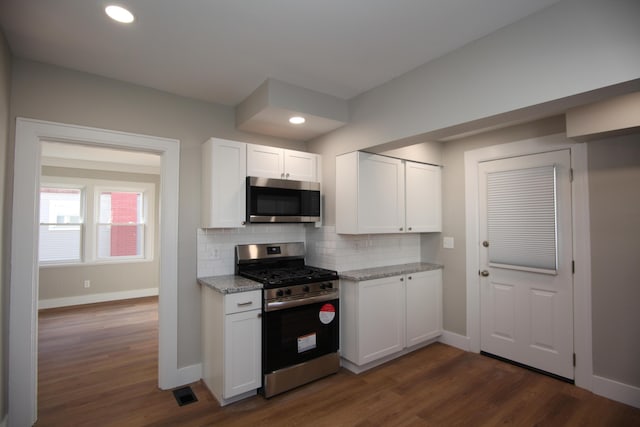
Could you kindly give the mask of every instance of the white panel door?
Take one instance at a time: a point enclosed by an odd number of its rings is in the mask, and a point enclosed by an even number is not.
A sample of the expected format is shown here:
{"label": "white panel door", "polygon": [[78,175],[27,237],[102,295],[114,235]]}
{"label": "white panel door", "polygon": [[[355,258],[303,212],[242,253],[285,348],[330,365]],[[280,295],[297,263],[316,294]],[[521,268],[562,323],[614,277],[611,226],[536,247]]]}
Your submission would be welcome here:
{"label": "white panel door", "polygon": [[284,165],[285,179],[314,182],[319,181],[317,177],[317,154],[285,149],[284,152]]}
{"label": "white panel door", "polygon": [[247,175],[252,176],[269,178],[284,179],[284,153],[283,149],[274,147],[251,144],[247,144]]}
{"label": "white panel door", "polygon": [[481,350],[493,354],[570,379],[574,378],[573,357],[573,297],[570,150],[552,152],[484,162],[479,165],[479,215],[481,282]]}
{"label": "white panel door", "polygon": [[406,161],[405,166],[406,182],[405,189],[406,197],[406,228],[408,232],[441,232],[441,167]]}
{"label": "white panel door", "polygon": [[202,194],[201,227],[206,228],[240,228],[245,226],[246,206],[246,143],[212,138],[204,143],[202,149]]}
{"label": "white panel door", "polygon": [[358,233],[395,233],[404,232],[405,195],[404,188],[404,163],[398,159],[365,153],[357,153],[360,157],[359,162],[358,193]]}
{"label": "white panel door", "polygon": [[243,312],[225,315],[224,358],[224,392],[223,397],[227,399],[242,393],[256,389],[261,386],[261,310],[252,310]]}
{"label": "white panel door", "polygon": [[396,276],[359,282],[358,311],[358,337],[359,343],[357,364],[362,365],[402,350],[405,345],[405,299],[404,282],[402,276]]}
{"label": "white panel door", "polygon": [[436,337],[442,334],[442,270],[426,271],[406,275],[405,288],[406,286],[406,347],[410,347]]}

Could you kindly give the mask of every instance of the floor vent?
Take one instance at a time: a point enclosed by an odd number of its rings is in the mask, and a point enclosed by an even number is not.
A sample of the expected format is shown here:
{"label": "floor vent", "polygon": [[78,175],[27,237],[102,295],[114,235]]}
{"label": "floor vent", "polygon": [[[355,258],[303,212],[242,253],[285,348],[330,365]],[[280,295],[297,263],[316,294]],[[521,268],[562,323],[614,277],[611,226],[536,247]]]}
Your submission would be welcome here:
{"label": "floor vent", "polygon": [[173,391],[174,396],[179,406],[182,406],[199,401],[196,396],[192,390],[191,387],[187,386],[174,390]]}

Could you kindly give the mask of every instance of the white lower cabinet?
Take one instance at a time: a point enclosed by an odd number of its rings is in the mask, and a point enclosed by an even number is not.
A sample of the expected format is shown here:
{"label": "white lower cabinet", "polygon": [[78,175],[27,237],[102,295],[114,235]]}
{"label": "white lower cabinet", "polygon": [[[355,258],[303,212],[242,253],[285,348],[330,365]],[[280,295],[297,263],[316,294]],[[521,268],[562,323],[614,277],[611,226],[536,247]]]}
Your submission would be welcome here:
{"label": "white lower cabinet", "polygon": [[261,290],[238,293],[224,294],[203,286],[202,311],[203,381],[222,406],[236,401],[254,394],[261,385]]}
{"label": "white lower cabinet", "polygon": [[411,347],[434,338],[442,334],[442,269],[428,271],[415,273],[406,275],[405,287],[406,305],[406,347]]}
{"label": "white lower cabinet", "polygon": [[[375,366],[374,362],[406,353],[412,347],[430,340],[442,334],[442,273],[440,269],[371,280],[355,281],[343,280],[341,284],[341,356],[356,367],[355,371],[367,369],[366,365]],[[344,367],[355,368],[348,363]]]}

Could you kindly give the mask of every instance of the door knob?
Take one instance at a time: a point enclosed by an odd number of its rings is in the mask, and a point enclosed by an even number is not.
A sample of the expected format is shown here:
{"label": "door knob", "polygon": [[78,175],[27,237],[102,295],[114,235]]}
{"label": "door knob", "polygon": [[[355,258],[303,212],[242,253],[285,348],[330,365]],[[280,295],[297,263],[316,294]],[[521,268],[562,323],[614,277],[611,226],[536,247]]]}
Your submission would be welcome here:
{"label": "door knob", "polygon": [[488,270],[484,270],[480,272],[480,275],[484,277],[488,277],[489,276],[489,272]]}

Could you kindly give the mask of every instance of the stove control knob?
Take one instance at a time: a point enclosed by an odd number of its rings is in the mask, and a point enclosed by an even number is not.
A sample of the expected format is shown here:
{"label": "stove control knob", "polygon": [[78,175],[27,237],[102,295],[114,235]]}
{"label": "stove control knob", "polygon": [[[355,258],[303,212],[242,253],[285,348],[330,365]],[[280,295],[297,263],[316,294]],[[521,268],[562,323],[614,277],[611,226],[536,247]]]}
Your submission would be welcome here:
{"label": "stove control knob", "polygon": [[291,295],[292,292],[291,289],[286,289],[285,292],[286,295]]}
{"label": "stove control knob", "polygon": [[304,292],[309,292],[310,290],[309,286],[304,286],[303,289]]}
{"label": "stove control knob", "polygon": [[281,297],[285,294],[284,293],[283,290],[277,290],[276,295],[276,296]]}

